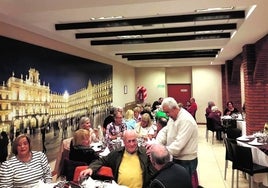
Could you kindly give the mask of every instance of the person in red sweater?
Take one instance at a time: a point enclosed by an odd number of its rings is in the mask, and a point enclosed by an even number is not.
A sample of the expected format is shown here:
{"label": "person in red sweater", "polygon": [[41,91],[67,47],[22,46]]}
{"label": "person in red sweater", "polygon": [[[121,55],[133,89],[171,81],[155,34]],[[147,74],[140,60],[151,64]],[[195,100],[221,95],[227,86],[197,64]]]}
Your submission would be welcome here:
{"label": "person in red sweater", "polygon": [[190,102],[191,104],[189,108],[187,109],[190,114],[195,118],[193,119],[196,119],[195,115],[197,110],[197,105],[195,101],[195,98],[191,97],[193,98],[190,98]]}

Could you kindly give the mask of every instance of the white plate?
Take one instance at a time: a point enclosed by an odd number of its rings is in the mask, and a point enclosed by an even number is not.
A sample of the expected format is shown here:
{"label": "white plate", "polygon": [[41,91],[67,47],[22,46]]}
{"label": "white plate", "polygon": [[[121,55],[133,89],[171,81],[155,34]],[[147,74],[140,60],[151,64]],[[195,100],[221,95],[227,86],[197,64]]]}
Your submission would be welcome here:
{"label": "white plate", "polygon": [[259,146],[264,144],[262,143],[257,142],[255,141],[251,141],[253,142],[248,142],[249,145]]}
{"label": "white plate", "polygon": [[97,147],[93,147],[92,149],[96,152],[101,151],[101,148]]}
{"label": "white plate", "polygon": [[251,139],[244,137],[238,137],[237,140],[240,141],[249,141]]}

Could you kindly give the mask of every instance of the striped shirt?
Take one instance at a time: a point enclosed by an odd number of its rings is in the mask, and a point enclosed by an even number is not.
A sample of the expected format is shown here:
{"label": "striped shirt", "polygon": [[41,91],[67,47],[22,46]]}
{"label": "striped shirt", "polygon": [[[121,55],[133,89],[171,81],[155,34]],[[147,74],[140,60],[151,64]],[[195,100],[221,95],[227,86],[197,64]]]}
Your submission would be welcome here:
{"label": "striped shirt", "polygon": [[52,179],[50,165],[49,167],[48,161],[46,155],[41,152],[37,151],[32,151],[32,159],[27,163],[22,162],[18,160],[16,156],[14,156],[9,160],[4,162],[0,167],[0,186],[1,188],[12,187],[28,187],[32,185],[36,184],[41,180],[46,183],[50,183]]}

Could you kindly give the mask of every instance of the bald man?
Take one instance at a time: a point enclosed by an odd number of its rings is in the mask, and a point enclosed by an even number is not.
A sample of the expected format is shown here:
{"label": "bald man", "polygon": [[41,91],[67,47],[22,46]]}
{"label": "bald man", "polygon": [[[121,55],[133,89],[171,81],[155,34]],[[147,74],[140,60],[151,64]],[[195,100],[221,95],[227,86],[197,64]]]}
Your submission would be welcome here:
{"label": "bald man", "polygon": [[189,174],[184,167],[181,166],[172,162],[171,161],[171,157],[166,147],[160,144],[153,144],[150,148],[150,159],[153,165],[158,172],[155,174],[150,185],[150,188],[192,188],[192,186],[191,179]]}
{"label": "bald man", "polygon": [[93,162],[89,166],[89,168],[81,172],[79,176],[93,175],[94,178],[94,173],[102,166],[107,166],[111,168],[114,176],[114,180],[120,185],[124,185],[130,188],[138,188],[136,187],[143,188],[148,187],[151,177],[156,171],[152,165],[144,147],[139,147],[138,145],[136,132],[133,130],[127,130],[123,132],[123,137],[124,147],[122,147],[113,151],[106,156],[99,159]]}

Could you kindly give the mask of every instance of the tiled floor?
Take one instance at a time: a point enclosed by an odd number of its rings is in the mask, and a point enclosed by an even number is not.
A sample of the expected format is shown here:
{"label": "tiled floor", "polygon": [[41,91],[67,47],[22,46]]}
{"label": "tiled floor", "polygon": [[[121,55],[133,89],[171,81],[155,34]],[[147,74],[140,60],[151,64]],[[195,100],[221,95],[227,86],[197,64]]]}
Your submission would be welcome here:
{"label": "tiled floor", "polygon": [[[222,141],[221,142],[214,139],[214,144],[212,144],[212,134],[213,133],[209,132],[209,138],[207,143],[205,136],[206,129],[205,125],[199,125],[199,143],[198,148],[199,146],[198,159],[198,170],[199,184],[205,188],[231,188],[231,179],[232,169],[231,162],[228,163],[227,175],[226,182],[224,179],[225,153],[225,147]],[[245,188],[249,187],[248,184],[248,180],[244,178],[244,175],[239,171],[239,188]],[[235,182],[234,187],[236,187],[236,170],[235,173]],[[264,187],[263,185],[259,187]],[[257,185],[254,186],[257,187]]]}

